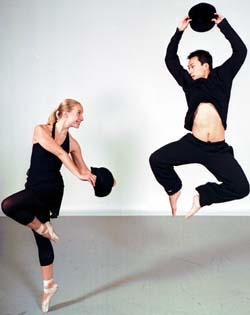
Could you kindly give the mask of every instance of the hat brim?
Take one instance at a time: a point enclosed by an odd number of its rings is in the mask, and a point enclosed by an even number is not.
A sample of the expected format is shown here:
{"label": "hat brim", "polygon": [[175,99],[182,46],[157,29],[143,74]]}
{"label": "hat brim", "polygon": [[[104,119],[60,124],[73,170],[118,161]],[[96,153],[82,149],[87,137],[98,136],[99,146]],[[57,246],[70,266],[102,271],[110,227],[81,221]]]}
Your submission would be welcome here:
{"label": "hat brim", "polygon": [[215,23],[213,21],[205,23],[206,22],[202,21],[197,20],[195,21],[191,21],[190,24],[191,27],[194,31],[199,32],[205,32],[210,30],[214,27]]}
{"label": "hat brim", "polygon": [[210,4],[206,3],[199,3],[191,8],[189,11],[188,15],[192,20],[190,23],[191,28],[195,31],[200,32],[204,32],[208,31],[213,28],[215,24],[212,20],[215,16],[216,11],[215,7]]}

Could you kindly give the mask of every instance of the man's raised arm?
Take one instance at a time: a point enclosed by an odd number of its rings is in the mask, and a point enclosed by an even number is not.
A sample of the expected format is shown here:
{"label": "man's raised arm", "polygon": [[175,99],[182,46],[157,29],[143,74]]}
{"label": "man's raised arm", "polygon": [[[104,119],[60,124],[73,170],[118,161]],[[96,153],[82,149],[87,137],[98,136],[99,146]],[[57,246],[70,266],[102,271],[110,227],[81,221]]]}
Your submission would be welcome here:
{"label": "man's raised arm", "polygon": [[166,65],[168,69],[173,76],[175,78],[179,85],[183,86],[185,79],[190,79],[188,74],[186,70],[181,66],[179,58],[177,54],[178,47],[179,43],[184,31],[188,26],[191,20],[189,17],[185,17],[185,18],[181,20],[177,28],[175,33],[171,39],[167,49],[165,60]]}
{"label": "man's raised arm", "polygon": [[215,15],[215,19],[212,20],[217,24],[217,25],[220,30],[224,35],[226,38],[230,43],[233,51],[231,57],[225,62],[223,64],[219,69],[223,72],[223,76],[227,79],[232,80],[239,70],[243,63],[246,57],[247,53],[247,49],[244,43],[235,31],[228,22],[226,18],[225,18],[221,15],[216,13]]}

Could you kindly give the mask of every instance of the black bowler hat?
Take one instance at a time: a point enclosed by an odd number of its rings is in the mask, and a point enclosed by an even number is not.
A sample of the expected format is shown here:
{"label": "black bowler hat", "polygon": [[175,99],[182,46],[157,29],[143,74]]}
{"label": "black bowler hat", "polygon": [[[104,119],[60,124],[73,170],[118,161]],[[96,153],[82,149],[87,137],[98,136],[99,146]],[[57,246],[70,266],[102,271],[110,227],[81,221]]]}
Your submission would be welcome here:
{"label": "black bowler hat", "polygon": [[95,175],[96,177],[96,181],[94,189],[95,193],[95,196],[100,197],[104,197],[108,195],[111,191],[113,186],[114,186],[114,178],[111,172],[111,171],[104,167],[98,167],[100,168],[95,167],[91,167],[91,173]]}
{"label": "black bowler hat", "polygon": [[205,32],[211,29],[215,24],[212,20],[212,19],[216,17],[214,13],[216,13],[216,11],[215,7],[210,4],[206,3],[199,3],[191,8],[189,11],[188,15],[192,20],[190,23],[191,28],[195,31],[200,32]]}

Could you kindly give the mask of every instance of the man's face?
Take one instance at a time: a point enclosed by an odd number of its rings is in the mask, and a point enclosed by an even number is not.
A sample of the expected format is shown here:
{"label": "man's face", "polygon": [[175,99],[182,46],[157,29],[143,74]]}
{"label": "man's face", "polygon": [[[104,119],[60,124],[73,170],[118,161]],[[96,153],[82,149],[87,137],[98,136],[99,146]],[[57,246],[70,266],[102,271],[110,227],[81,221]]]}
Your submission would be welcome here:
{"label": "man's face", "polygon": [[209,66],[207,63],[201,64],[197,56],[193,56],[195,57],[190,58],[188,64],[188,71],[193,80],[196,80],[200,78],[207,78],[209,74],[210,70],[209,71]]}

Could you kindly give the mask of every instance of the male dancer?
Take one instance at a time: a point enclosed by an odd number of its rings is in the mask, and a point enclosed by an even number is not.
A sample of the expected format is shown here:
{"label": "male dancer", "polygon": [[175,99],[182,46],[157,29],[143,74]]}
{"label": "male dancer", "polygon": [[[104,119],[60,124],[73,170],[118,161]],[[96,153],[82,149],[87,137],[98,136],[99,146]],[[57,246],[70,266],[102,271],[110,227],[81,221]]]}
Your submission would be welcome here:
{"label": "male dancer", "polygon": [[159,149],[150,156],[150,165],[157,180],[164,188],[168,195],[173,217],[177,213],[177,201],[180,196],[182,184],[180,179],[174,170],[174,166],[192,163],[199,163],[205,166],[221,183],[207,183],[196,188],[198,194],[194,196],[192,208],[185,217],[190,218],[203,206],[243,198],[249,194],[249,183],[242,169],[234,157],[233,150],[225,141],[225,133],[229,99],[233,80],[245,59],[247,50],[243,42],[223,16],[216,13],[213,20],[230,43],[233,51],[232,56],[217,68],[212,69],[212,57],[207,51],[199,50],[191,53],[188,57],[188,71],[183,69],[178,58],[177,51],[180,40],[191,19],[187,16],[180,22],[177,29],[168,46],[165,61],[168,69],[184,91],[188,106],[188,110],[185,119],[185,129],[192,131],[177,141],[166,145]]}

